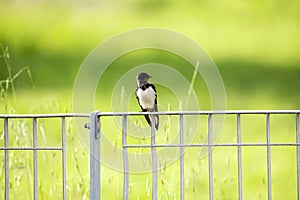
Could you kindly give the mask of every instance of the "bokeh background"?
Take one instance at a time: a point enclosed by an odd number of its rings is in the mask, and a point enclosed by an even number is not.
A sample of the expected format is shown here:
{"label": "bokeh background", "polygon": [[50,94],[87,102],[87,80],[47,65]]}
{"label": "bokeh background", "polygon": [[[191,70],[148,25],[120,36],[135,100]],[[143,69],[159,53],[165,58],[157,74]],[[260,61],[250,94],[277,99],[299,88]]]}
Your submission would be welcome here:
{"label": "bokeh background", "polygon": [[[1,92],[0,105],[0,113],[42,113],[71,112],[73,84],[80,65],[93,48],[110,37],[121,32],[144,27],[158,27],[170,29],[186,35],[201,45],[216,63],[224,81],[227,99],[227,109],[300,109],[300,11],[300,0],[257,0],[247,1],[233,0],[227,1],[205,0],[176,1],[168,0],[130,0],[126,1],[94,0],[81,1],[77,0],[0,0],[0,42],[1,46],[0,69]],[[89,157],[87,149],[82,146],[74,127],[72,120],[67,122],[67,196],[71,199],[89,199]],[[271,152],[272,156],[273,194],[279,199],[297,199],[296,170],[296,147],[288,147],[281,149],[274,147]],[[243,152],[243,176],[244,198],[249,199],[267,199],[266,148],[244,147]],[[215,197],[221,199],[237,199],[237,160],[236,147],[220,148],[214,150],[214,177]],[[17,199],[32,199],[32,173],[32,152],[10,151],[10,197]],[[61,156],[54,152],[39,152],[39,199],[58,199],[62,198],[61,181]],[[191,199],[208,198],[208,159],[196,157],[200,149],[190,149],[185,156],[186,197]],[[117,80],[118,66],[123,65],[129,69],[132,64],[139,64],[140,59],[147,55],[147,59],[176,65],[178,70],[182,64],[182,71],[189,81],[194,71],[184,72],[186,63],[180,59],[158,52],[136,52],[128,57],[118,59],[107,72],[103,85]],[[159,173],[159,191],[162,199],[172,199],[179,198],[179,177],[174,175],[179,171],[179,162],[162,169]],[[295,123],[294,116],[279,116],[271,119],[271,142],[295,142]],[[265,142],[265,117],[246,116],[242,121],[242,142]],[[103,197],[121,199],[123,174],[102,165],[101,174],[105,174],[101,180]],[[40,146],[57,146],[61,144],[59,120],[43,121],[39,121],[38,142]],[[10,146],[32,146],[32,125],[30,120],[11,122]],[[150,199],[151,173],[142,175],[130,175],[130,194],[132,198]],[[224,130],[219,142],[236,142],[236,124],[235,117],[227,117]],[[111,131],[110,138],[115,147],[121,148],[120,130],[107,119],[106,129]],[[202,129],[194,142],[203,142],[207,132],[207,117],[200,121]],[[0,164],[0,195],[4,190],[4,165]],[[111,111],[109,102],[99,102],[99,110]],[[196,83],[194,89],[201,93],[201,89],[205,90],[205,84],[199,79]],[[210,109],[209,96],[206,91],[204,104],[201,108]],[[138,105],[132,100],[130,111],[139,109]],[[160,93],[160,102],[165,105],[169,102]],[[3,143],[3,127],[1,127],[0,147]],[[102,95],[111,95],[109,87]],[[173,136],[160,134],[162,144],[166,136]],[[4,161],[3,150],[0,154],[0,159]],[[166,124],[162,131],[170,131]],[[139,141],[146,144],[147,140]],[[53,164],[48,170],[49,163]]]}

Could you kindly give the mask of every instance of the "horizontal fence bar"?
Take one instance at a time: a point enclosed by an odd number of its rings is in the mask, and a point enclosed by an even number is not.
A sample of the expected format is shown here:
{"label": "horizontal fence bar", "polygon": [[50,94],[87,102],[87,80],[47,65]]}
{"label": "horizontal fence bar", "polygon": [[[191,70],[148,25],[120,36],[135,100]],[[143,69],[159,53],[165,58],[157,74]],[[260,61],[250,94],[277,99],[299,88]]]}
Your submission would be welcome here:
{"label": "horizontal fence bar", "polygon": [[70,117],[85,117],[89,118],[90,115],[85,113],[55,113],[53,114],[0,114],[0,118],[53,118]]}
{"label": "horizontal fence bar", "polygon": [[[156,115],[198,115],[219,114],[300,114],[300,110],[216,110],[212,111],[178,111],[156,112],[151,112],[151,114]],[[85,117],[89,118],[91,114],[87,113],[55,113],[53,114],[0,114],[0,118],[39,118],[70,117]],[[100,112],[99,111],[98,116],[121,116],[128,115],[126,116],[135,115],[144,115],[144,112]]]}
{"label": "horizontal fence bar", "polygon": [[48,151],[46,150],[62,151],[64,149],[60,147],[0,147],[0,151],[2,150],[17,151],[26,150],[30,151],[37,150],[44,150]]}
{"label": "horizontal fence bar", "polygon": [[[156,115],[200,115],[219,114],[299,114],[300,112],[300,110],[219,110],[221,111],[215,110],[217,111],[177,111],[157,112],[151,112],[151,114]],[[129,116],[133,115],[134,116],[139,115],[143,115],[146,113],[144,112],[101,112],[97,115],[102,116],[122,116],[126,115]]]}
{"label": "horizontal fence bar", "polygon": [[231,143],[226,143],[222,144],[218,143],[216,144],[158,144],[152,145],[148,144],[136,145],[126,145],[122,147],[125,148],[142,148],[161,147],[226,147],[230,146],[234,147],[243,146],[259,146],[257,147],[264,146],[262,147],[269,146],[300,146],[300,143],[260,143],[244,143],[239,144]]}

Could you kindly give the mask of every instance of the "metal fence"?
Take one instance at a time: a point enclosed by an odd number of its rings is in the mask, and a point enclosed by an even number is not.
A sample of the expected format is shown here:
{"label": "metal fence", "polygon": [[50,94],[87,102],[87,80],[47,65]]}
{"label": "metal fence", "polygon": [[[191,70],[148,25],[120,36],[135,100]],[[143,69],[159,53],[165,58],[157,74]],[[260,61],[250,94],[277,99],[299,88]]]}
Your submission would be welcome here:
{"label": "metal fence", "polygon": [[[4,151],[5,155],[5,190],[4,195],[5,199],[9,199],[9,151],[33,151],[33,156],[34,170],[33,193],[34,199],[38,199],[38,166],[37,151],[60,151],[62,155],[62,182],[63,199],[67,199],[66,186],[66,140],[65,119],[77,117],[90,117],[90,199],[100,199],[101,193],[100,160],[101,118],[112,116],[117,116],[122,118],[122,140],[124,179],[123,186],[123,199],[130,199],[129,186],[129,176],[128,149],[133,148],[150,148],[152,157],[152,168],[157,169],[157,159],[156,148],[162,147],[169,148],[180,147],[180,156],[179,160],[180,164],[180,199],[185,199],[185,155],[184,148],[188,148],[204,147],[208,148],[208,170],[209,178],[208,182],[209,194],[209,199],[214,199],[214,186],[213,153],[212,148],[217,147],[237,147],[237,182],[238,199],[243,199],[243,174],[248,172],[243,171],[242,151],[244,147],[265,147],[267,160],[267,178],[266,182],[267,186],[267,195],[268,199],[272,199],[272,174],[271,147],[294,147],[296,150],[296,163],[297,175],[296,179],[297,187],[297,198],[300,199],[300,125],[299,120],[300,110],[266,110],[262,111],[191,111],[163,112],[151,113],[151,115],[166,115],[179,116],[179,127],[180,142],[177,144],[156,144],[155,135],[155,129],[151,128],[151,144],[135,145],[127,144],[127,132],[128,116],[144,115],[140,112],[121,112],[117,113],[103,112],[94,112],[90,114],[78,114],[20,115],[0,115],[0,119],[4,120],[4,147],[0,147],[0,151]],[[61,147],[37,147],[37,118],[57,118],[61,119],[61,132],[62,138]],[[33,132],[33,147],[10,147],[8,141],[9,130],[8,121],[12,119],[28,118],[32,120]],[[212,141],[212,117],[215,115],[235,116],[236,126],[236,142],[232,143],[216,143]],[[270,119],[272,115],[285,115],[294,116],[295,124],[294,132],[295,138],[295,142],[281,142],[277,143],[271,142],[271,138]],[[208,132],[207,134],[208,142],[202,143],[195,143],[189,144],[184,142],[185,131],[184,128],[184,121],[185,117],[190,115],[198,115],[207,116],[208,120],[207,128]],[[246,143],[242,141],[241,118],[244,115],[265,116],[265,142]],[[158,199],[158,171],[152,169],[152,199]]]}
{"label": "metal fence", "polygon": [[[38,151],[56,151],[61,152],[62,178],[62,189],[63,193],[62,196],[64,200],[67,199],[66,194],[66,134],[66,128],[65,126],[66,118],[81,117],[89,117],[89,114],[28,114],[20,115],[16,114],[10,115],[0,114],[0,119],[3,119],[4,123],[3,125],[4,135],[4,147],[0,147],[0,151],[4,151],[4,165],[5,177],[4,184],[5,182],[4,200],[10,200],[9,193],[10,188],[9,183],[10,176],[9,167],[9,152],[14,151],[32,151],[33,155],[33,199],[38,199],[38,188],[39,190],[38,181]],[[48,147],[50,146],[42,147],[38,146],[37,141],[37,130],[38,124],[37,120],[43,118],[52,118],[52,119],[56,118],[61,120],[61,147]],[[31,147],[9,147],[9,136],[10,132],[9,127],[9,121],[14,119],[27,119],[32,120],[32,125],[33,129],[32,131],[33,139]]]}

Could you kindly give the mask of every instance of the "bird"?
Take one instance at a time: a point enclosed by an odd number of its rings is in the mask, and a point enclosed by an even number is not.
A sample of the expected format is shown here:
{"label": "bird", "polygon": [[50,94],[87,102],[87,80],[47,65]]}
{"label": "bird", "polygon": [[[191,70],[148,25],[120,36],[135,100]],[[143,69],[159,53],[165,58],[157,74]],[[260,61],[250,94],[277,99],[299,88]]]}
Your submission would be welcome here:
{"label": "bird", "polygon": [[[146,72],[142,72],[137,75],[136,80],[137,81],[136,96],[138,103],[142,110],[142,112],[158,112],[157,99],[157,94],[155,86],[152,84],[148,83],[148,80],[153,77],[146,73]],[[158,129],[159,121],[159,117],[158,115],[154,115],[154,118],[155,122],[154,124],[157,131]],[[152,124],[150,119],[149,114],[145,114],[144,116],[148,124],[152,127]]]}

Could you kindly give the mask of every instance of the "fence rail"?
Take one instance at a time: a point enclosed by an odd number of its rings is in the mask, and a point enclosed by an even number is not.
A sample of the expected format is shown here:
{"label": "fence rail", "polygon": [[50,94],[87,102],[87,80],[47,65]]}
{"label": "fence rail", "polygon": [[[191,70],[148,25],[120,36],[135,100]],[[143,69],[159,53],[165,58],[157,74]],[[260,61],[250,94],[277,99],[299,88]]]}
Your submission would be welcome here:
{"label": "fence rail", "polygon": [[[267,193],[268,199],[272,199],[273,195],[272,186],[272,154],[271,147],[296,147],[297,191],[297,198],[300,199],[300,124],[299,120],[300,110],[228,110],[226,111],[180,111],[158,112],[149,113],[152,115],[166,115],[179,116],[179,137],[180,139],[178,144],[156,144],[155,137],[155,129],[151,128],[151,144],[127,144],[127,125],[129,116],[141,116],[145,113],[137,112],[94,112],[89,114],[81,113],[41,114],[16,114],[12,115],[0,114],[0,118],[3,122],[4,147],[0,147],[0,151],[4,151],[4,165],[5,177],[4,199],[9,200],[9,152],[14,151],[32,151],[33,155],[33,198],[38,200],[38,151],[57,151],[61,152],[62,178],[62,198],[67,200],[66,183],[67,178],[66,169],[67,164],[66,159],[66,118],[90,118],[90,199],[100,199],[101,194],[100,167],[101,169],[100,161],[101,119],[104,117],[117,116],[122,118],[122,142],[124,177],[123,186],[123,199],[130,199],[129,184],[129,169],[128,150],[131,148],[150,148],[152,157],[152,199],[158,199],[158,174],[157,165],[158,165],[156,148],[160,147],[171,148],[180,148],[179,164],[180,172],[179,176],[180,182],[180,199],[185,199],[185,155],[184,148],[204,147],[208,148],[208,176],[209,199],[214,199],[214,185],[213,154],[212,147],[237,147],[237,163],[238,199],[243,199],[243,166],[242,155],[243,147],[266,147],[267,173]],[[60,119],[61,133],[61,146],[57,147],[50,146],[40,147],[37,143],[37,118],[53,118]],[[212,139],[212,115],[234,115],[236,122],[236,142],[232,143],[214,143]],[[270,126],[271,116],[279,114],[294,116],[295,124],[295,142],[271,142],[271,136],[272,132]],[[259,115],[265,117],[265,136],[266,142],[260,142],[246,143],[242,142],[241,115]],[[188,144],[184,142],[185,137],[184,120],[187,115],[203,115],[208,117],[207,132],[208,143],[192,143]],[[9,121],[13,119],[28,119],[32,120],[32,131],[33,139],[31,147],[11,147],[8,140],[10,132],[9,127]]]}
{"label": "fence rail", "polygon": [[[7,114],[9,115],[4,114],[0,114],[0,119],[3,119],[4,123],[3,125],[4,129],[4,147],[0,147],[0,151],[4,151],[5,155],[4,161],[5,170],[4,168],[5,174],[5,181],[4,179],[5,184],[4,199],[9,200],[9,156],[9,151],[32,151],[33,153],[33,199],[36,200],[38,199],[38,156],[37,151],[60,151],[62,157],[61,161],[62,169],[62,189],[63,193],[62,196],[64,200],[67,199],[66,196],[66,131],[65,122],[66,118],[81,117],[89,117],[89,114],[76,114],[68,113],[66,114]],[[41,118],[57,118],[61,120],[61,147],[51,147],[47,146],[43,147],[39,147],[37,143],[37,123],[38,125],[37,119]],[[33,136],[32,147],[9,147],[9,119],[32,119],[32,134]]]}
{"label": "fence rail", "polygon": [[[299,187],[300,179],[300,146],[299,117],[300,110],[228,110],[224,111],[179,111],[157,112],[152,112],[151,115],[175,115],[179,116],[180,134],[180,144],[155,144],[155,131],[154,126],[152,126],[151,133],[151,144],[133,145],[129,145],[126,143],[127,121],[127,117],[130,116],[142,115],[145,113],[137,112],[112,112],[98,113],[96,117],[115,116],[119,116],[123,117],[122,129],[122,133],[123,140],[122,144],[124,164],[124,172],[123,199],[129,199],[128,189],[129,187],[128,160],[128,153],[127,149],[134,148],[150,148],[152,155],[152,199],[157,199],[157,188],[158,182],[156,150],[157,147],[164,147],[169,148],[176,147],[180,147],[180,199],[185,199],[184,174],[184,148],[189,147],[208,147],[209,155],[208,153],[209,183],[209,199],[214,199],[214,190],[213,181],[214,177],[213,172],[213,158],[212,147],[237,147],[238,159],[238,199],[243,199],[242,180],[242,147],[256,147],[261,146],[267,148],[267,185],[268,199],[272,199],[271,153],[271,147],[276,146],[292,146],[297,147],[297,176],[298,200],[300,197],[300,185]],[[295,115],[296,125],[295,132],[296,142],[292,143],[271,143],[270,138],[270,115],[277,115],[275,114]],[[266,119],[266,143],[242,143],[241,138],[241,115],[264,115]],[[208,143],[188,144],[184,144],[184,137],[183,120],[185,115],[204,115],[208,116]],[[236,115],[237,139],[236,143],[213,143],[212,138],[212,115]],[[100,195],[95,198],[100,200]],[[99,177],[93,177],[97,179]]]}

